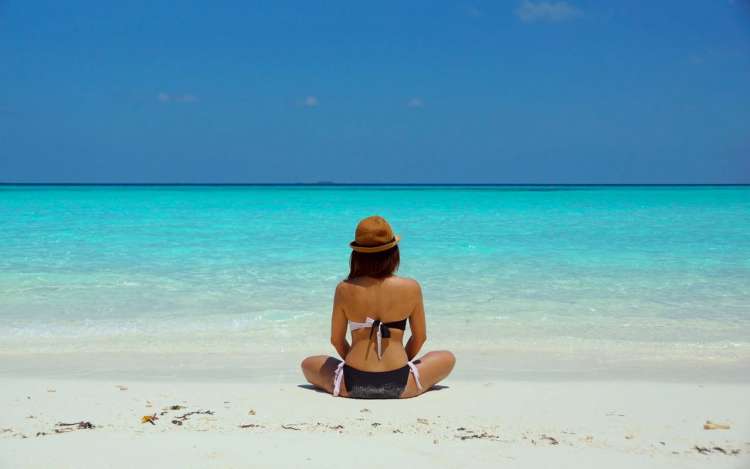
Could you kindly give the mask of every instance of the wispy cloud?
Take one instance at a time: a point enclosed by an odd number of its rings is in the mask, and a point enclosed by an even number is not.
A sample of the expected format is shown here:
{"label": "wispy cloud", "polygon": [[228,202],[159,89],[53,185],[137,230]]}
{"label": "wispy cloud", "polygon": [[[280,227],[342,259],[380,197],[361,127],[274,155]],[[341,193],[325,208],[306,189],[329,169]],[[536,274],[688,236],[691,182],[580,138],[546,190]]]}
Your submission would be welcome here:
{"label": "wispy cloud", "polygon": [[168,103],[172,102],[181,103],[194,103],[199,101],[198,97],[192,94],[171,95],[165,92],[160,92],[157,96],[157,100],[162,103]]}
{"label": "wispy cloud", "polygon": [[193,103],[198,101],[198,99],[195,95],[189,94],[184,94],[186,95],[177,96],[173,99],[177,102],[188,103]]}
{"label": "wispy cloud", "polygon": [[477,18],[483,16],[483,12],[478,8],[475,6],[468,6],[465,10],[466,15],[473,18]]}
{"label": "wispy cloud", "polygon": [[311,108],[316,107],[319,105],[319,101],[317,97],[312,95],[304,98],[303,102],[302,100],[302,106]]}
{"label": "wispy cloud", "polygon": [[701,55],[695,54],[693,54],[688,57],[688,62],[693,65],[701,65],[705,63],[705,57]]}
{"label": "wispy cloud", "polygon": [[417,97],[412,97],[407,101],[406,106],[410,108],[420,108],[424,107],[424,102],[421,98]]}
{"label": "wispy cloud", "polygon": [[522,21],[527,23],[540,22],[559,22],[576,19],[583,16],[583,12],[578,8],[565,1],[551,1],[553,2],[544,1],[534,2],[530,0],[523,0],[516,10],[516,14]]}

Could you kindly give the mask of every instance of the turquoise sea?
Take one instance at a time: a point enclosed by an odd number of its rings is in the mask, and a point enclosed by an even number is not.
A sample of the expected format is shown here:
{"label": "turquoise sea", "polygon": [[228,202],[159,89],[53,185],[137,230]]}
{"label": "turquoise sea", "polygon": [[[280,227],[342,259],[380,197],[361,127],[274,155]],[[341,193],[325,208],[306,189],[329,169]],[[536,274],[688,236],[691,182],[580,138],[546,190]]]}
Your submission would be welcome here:
{"label": "turquoise sea", "polygon": [[423,283],[431,346],[461,350],[507,351],[620,351],[624,354],[701,357],[711,360],[747,360],[750,347],[750,186],[45,186],[0,186],[0,348],[4,353],[129,351],[176,352],[333,352],[328,345],[330,305],[335,284],[347,274],[348,246],[358,219],[375,213],[386,217],[401,236],[402,273]]}

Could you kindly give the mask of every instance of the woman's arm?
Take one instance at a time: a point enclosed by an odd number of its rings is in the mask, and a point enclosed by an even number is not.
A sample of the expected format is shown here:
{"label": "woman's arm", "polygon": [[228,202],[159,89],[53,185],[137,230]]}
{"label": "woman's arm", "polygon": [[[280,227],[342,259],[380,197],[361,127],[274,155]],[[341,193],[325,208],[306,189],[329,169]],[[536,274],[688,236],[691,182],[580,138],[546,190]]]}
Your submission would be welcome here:
{"label": "woman's arm", "polygon": [[411,335],[405,347],[408,359],[411,361],[416,356],[423,345],[426,341],[426,322],[421,288],[418,283],[415,282],[416,286],[416,303],[414,309],[409,317]]}
{"label": "woman's arm", "polygon": [[343,287],[340,283],[335,290],[334,300],[331,323],[331,343],[334,347],[341,358],[345,359],[350,349],[350,345],[346,338],[348,322],[342,305]]}

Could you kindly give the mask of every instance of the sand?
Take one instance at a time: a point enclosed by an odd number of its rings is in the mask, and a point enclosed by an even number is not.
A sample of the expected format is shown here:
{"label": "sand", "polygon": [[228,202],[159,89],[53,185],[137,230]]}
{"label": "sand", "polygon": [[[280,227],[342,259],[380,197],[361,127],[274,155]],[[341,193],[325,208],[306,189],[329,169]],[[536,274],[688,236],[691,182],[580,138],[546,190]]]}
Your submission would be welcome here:
{"label": "sand", "polygon": [[[337,399],[294,382],[275,383],[110,380],[74,378],[10,377],[0,377],[0,468],[163,467],[397,467],[620,468],[750,468],[750,384],[613,380],[447,380],[444,386],[415,399],[395,401]],[[729,430],[703,430],[706,420],[731,425]],[[95,428],[61,427],[57,423],[90,422]],[[141,422],[142,415],[158,415],[155,424]]]}

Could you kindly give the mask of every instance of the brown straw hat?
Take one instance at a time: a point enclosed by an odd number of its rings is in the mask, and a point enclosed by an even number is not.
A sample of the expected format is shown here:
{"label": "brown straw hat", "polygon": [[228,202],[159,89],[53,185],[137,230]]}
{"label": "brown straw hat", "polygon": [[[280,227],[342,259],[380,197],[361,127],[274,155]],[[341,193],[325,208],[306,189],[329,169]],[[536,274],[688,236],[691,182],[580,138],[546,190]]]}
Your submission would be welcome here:
{"label": "brown straw hat", "polygon": [[350,243],[351,248],[356,252],[367,253],[373,253],[385,251],[397,245],[400,239],[399,235],[394,235],[391,227],[385,219],[379,216],[370,216],[360,221],[356,229],[355,236],[355,240]]}

